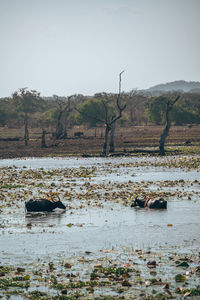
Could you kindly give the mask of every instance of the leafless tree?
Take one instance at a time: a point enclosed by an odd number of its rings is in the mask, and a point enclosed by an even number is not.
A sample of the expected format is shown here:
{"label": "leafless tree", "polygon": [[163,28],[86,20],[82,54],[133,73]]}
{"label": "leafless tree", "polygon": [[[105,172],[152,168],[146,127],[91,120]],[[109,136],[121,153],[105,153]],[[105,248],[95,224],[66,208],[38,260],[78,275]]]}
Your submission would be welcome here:
{"label": "leafless tree", "polygon": [[[107,151],[109,134],[110,130],[112,133],[111,137],[110,152],[114,152],[114,130],[116,121],[122,117],[122,113],[126,107],[125,103],[123,106],[121,103],[121,77],[124,71],[121,71],[119,75],[119,90],[117,96],[115,96],[116,100],[117,113],[115,116],[114,114],[110,117],[109,109],[108,105],[109,101],[109,98],[105,93],[104,96],[105,99],[101,99],[104,109],[104,118],[94,118],[98,121],[105,124],[105,130],[104,141],[102,151],[102,156],[106,156],[107,155]],[[94,116],[90,116],[91,118]],[[111,130],[112,128],[112,132]]]}
{"label": "leafless tree", "polygon": [[[117,111],[117,115],[112,117],[110,120],[108,117],[108,112],[107,114],[106,104],[105,107],[105,118],[104,122],[106,126],[105,131],[104,142],[102,152],[102,156],[106,156],[107,154],[108,136],[110,131],[115,124],[117,120],[121,118],[122,117],[122,113],[126,107],[126,104],[122,105],[121,102],[121,77],[124,71],[121,71],[119,75],[119,89],[118,94],[116,100]],[[114,138],[113,141],[113,146],[112,146],[114,149]],[[112,147],[111,150],[112,152]]]}
{"label": "leafless tree", "polygon": [[[110,135],[110,142],[109,149],[109,153],[114,153],[115,151],[115,124],[114,122],[111,126]],[[114,118],[114,117],[115,116],[111,117]]]}
{"label": "leafless tree", "polygon": [[159,146],[159,154],[163,156],[165,155],[165,142],[167,137],[169,133],[169,130],[171,126],[170,113],[173,108],[174,104],[179,100],[180,96],[180,94],[177,95],[173,94],[175,95],[170,95],[167,101],[166,100],[166,105],[165,122],[165,126],[163,131],[160,137]]}
{"label": "leafless tree", "polygon": [[[105,124],[105,130],[104,141],[101,155],[106,157],[107,153],[108,143],[109,133],[113,127],[113,129],[114,129],[114,125],[118,119],[122,118],[122,113],[126,107],[126,104],[122,105],[121,102],[121,77],[124,72],[123,70],[119,75],[119,89],[118,94],[114,96],[115,98],[115,102],[117,110],[117,114],[110,114],[109,104],[110,96],[105,93],[102,94],[101,102],[103,106],[104,112],[104,117],[99,118],[95,116],[84,113],[87,117],[92,118],[101,123]],[[114,135],[112,134],[112,145],[110,149],[112,153],[114,149]],[[81,115],[83,112],[77,108],[76,109]],[[114,130],[112,132],[114,134]]]}

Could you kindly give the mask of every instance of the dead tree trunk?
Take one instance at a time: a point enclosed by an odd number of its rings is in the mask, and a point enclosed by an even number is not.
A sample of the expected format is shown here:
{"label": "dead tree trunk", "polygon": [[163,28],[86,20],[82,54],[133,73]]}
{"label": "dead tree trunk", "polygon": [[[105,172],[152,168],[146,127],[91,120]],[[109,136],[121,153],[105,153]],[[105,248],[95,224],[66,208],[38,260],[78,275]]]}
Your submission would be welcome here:
{"label": "dead tree trunk", "polygon": [[114,122],[111,126],[110,137],[110,144],[109,153],[114,153],[115,151],[115,124]]}
{"label": "dead tree trunk", "polygon": [[159,154],[163,156],[165,155],[165,151],[164,146],[165,148],[165,142],[167,137],[169,133],[169,131],[171,124],[170,120],[169,115],[170,114],[166,113],[166,124],[164,129],[160,137],[159,146]]}
{"label": "dead tree trunk", "polygon": [[[120,99],[121,101],[121,76],[124,71],[122,71],[119,75],[119,90],[116,102],[118,111],[118,115],[116,117],[112,117],[111,121],[108,121],[106,115],[105,125],[106,123],[106,130],[105,134],[104,143],[102,151],[102,156],[106,156],[107,155],[107,151],[108,135],[109,131],[111,130],[113,125],[114,125],[117,120],[121,118],[123,110],[127,107],[125,106],[127,105],[121,106]],[[114,144],[114,134],[113,136],[113,146]]]}
{"label": "dead tree trunk", "polygon": [[28,146],[29,137],[28,124],[28,115],[26,112],[24,119],[25,133],[24,134],[25,146]]}
{"label": "dead tree trunk", "polygon": [[105,134],[104,138],[104,142],[102,152],[101,156],[102,154],[102,156],[106,156],[107,152],[108,139],[110,130],[111,130],[111,126],[110,128],[109,124],[106,124]]}
{"label": "dead tree trunk", "polygon": [[[88,117],[92,118],[97,121],[101,123],[105,124],[105,130],[104,141],[102,149],[101,156],[105,156],[107,155],[108,141],[109,133],[112,127],[115,123],[116,121],[122,117],[122,113],[123,111],[126,107],[126,105],[121,106],[121,76],[124,71],[122,71],[119,75],[119,90],[118,94],[116,98],[116,104],[118,112],[117,116],[111,118],[110,120],[108,105],[108,101],[101,100],[104,107],[104,110],[105,114],[103,118],[98,118],[86,113],[84,113],[80,110],[76,109],[79,113],[87,116]],[[114,133],[112,137],[113,141],[112,142],[114,146]]]}
{"label": "dead tree trunk", "polygon": [[43,129],[42,132],[41,144],[41,148],[46,148],[47,147],[46,144],[46,138],[45,140],[47,132]]}
{"label": "dead tree trunk", "polygon": [[174,104],[177,102],[180,97],[180,95],[179,95],[174,99],[169,99],[166,104],[166,122],[165,127],[160,137],[159,146],[159,154],[162,156],[166,155],[165,154],[165,142],[167,137],[169,133],[169,130],[171,126],[170,116],[170,112],[173,108]]}

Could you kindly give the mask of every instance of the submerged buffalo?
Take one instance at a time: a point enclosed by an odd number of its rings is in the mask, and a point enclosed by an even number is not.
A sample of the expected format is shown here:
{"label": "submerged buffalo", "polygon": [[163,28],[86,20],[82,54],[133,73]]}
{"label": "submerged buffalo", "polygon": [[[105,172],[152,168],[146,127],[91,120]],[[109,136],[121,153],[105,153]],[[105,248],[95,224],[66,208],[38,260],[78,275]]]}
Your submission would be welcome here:
{"label": "submerged buffalo", "polygon": [[57,208],[64,209],[65,211],[66,207],[60,200],[55,202],[49,201],[51,200],[43,199],[31,199],[25,203],[26,210],[29,212],[50,212]]}
{"label": "submerged buffalo", "polygon": [[145,208],[145,207],[155,209],[167,209],[167,201],[162,198],[156,199],[140,199],[136,197],[134,200],[134,201],[131,205],[131,207],[135,207],[137,206]]}

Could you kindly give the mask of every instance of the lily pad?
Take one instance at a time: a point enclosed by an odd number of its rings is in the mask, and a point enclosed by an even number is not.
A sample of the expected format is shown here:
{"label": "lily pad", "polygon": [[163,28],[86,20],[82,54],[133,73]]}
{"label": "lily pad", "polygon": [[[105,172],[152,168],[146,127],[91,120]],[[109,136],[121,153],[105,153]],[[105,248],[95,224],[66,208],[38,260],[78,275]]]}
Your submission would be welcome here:
{"label": "lily pad", "polygon": [[183,267],[188,268],[189,266],[189,264],[188,263],[184,261],[184,262],[181,263],[176,266],[179,267]]}
{"label": "lily pad", "polygon": [[185,282],[186,281],[186,277],[185,276],[181,274],[177,274],[175,277],[175,281],[178,282]]}

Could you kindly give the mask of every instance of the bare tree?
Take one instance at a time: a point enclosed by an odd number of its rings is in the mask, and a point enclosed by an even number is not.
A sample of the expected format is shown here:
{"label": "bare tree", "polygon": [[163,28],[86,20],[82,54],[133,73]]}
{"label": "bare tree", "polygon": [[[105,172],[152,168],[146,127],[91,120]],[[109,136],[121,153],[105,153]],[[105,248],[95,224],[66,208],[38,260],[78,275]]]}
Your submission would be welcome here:
{"label": "bare tree", "polygon": [[[115,95],[115,102],[117,110],[115,117],[114,114],[110,114],[110,109],[109,104],[110,96],[105,93],[103,93],[103,99],[100,99],[101,102],[103,106],[104,116],[100,118],[99,118],[95,116],[87,114],[89,113],[84,112],[84,115],[88,117],[88,118],[92,118],[97,121],[101,123],[105,124],[105,130],[104,141],[101,155],[106,157],[107,153],[108,143],[109,133],[114,125],[116,121],[122,117],[122,113],[126,107],[126,105],[122,105],[121,102],[121,77],[124,71],[122,71],[119,75],[119,90],[117,95]],[[110,148],[114,150],[114,135],[112,136],[113,140],[113,147]],[[83,112],[80,110],[76,108],[77,111],[81,114],[83,114]]]}
{"label": "bare tree", "polygon": [[[107,154],[108,137],[109,133],[112,128],[112,126],[114,130],[114,126],[116,122],[116,121],[122,117],[122,113],[126,107],[126,105],[125,103],[122,107],[121,102],[121,77],[124,71],[121,71],[119,75],[119,89],[118,94],[116,100],[117,112],[117,116],[112,116],[111,120],[108,116],[108,115],[105,103],[104,102],[105,110],[105,117],[104,122],[106,126],[105,131],[104,142],[102,152],[102,156],[106,156]],[[111,153],[114,149],[114,134],[112,136],[112,140],[111,147],[110,146]],[[112,132],[114,133],[114,131]]]}
{"label": "bare tree", "polygon": [[46,148],[47,147],[46,144],[46,138],[45,140],[46,136],[46,132],[47,133],[45,129],[42,129],[41,145],[41,148]]}
{"label": "bare tree", "polygon": [[[109,153],[114,153],[115,151],[115,124],[114,122],[111,126],[110,135],[110,142],[109,149]],[[113,115],[112,120],[114,117]]]}
{"label": "bare tree", "polygon": [[165,148],[164,150],[165,145],[165,141],[169,133],[169,130],[171,126],[170,113],[173,108],[174,104],[179,100],[180,96],[181,95],[171,95],[166,102],[166,106],[165,123],[166,121],[164,129],[160,137],[159,146],[159,154],[163,156],[165,155]]}

